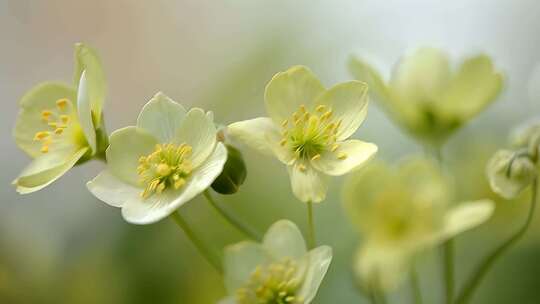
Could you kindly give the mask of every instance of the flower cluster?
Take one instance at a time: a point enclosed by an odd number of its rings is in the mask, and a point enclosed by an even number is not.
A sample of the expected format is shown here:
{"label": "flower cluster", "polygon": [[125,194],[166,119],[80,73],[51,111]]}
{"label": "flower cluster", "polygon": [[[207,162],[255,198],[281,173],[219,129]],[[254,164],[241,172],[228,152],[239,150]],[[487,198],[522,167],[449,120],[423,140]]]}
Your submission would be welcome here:
{"label": "flower cluster", "polygon": [[[18,193],[25,194],[42,189],[59,178],[71,168],[93,159],[105,161],[105,168],[86,185],[95,197],[111,206],[120,208],[123,219],[134,224],[151,224],[169,217],[183,230],[200,252],[223,276],[228,295],[219,304],[308,304],[313,301],[330,265],[333,253],[330,246],[317,246],[312,204],[326,200],[330,178],[349,174],[343,188],[344,210],[363,240],[354,256],[353,269],[362,291],[371,295],[375,302],[385,292],[393,291],[401,286],[421,252],[440,246],[445,250],[446,296],[448,304],[454,304],[452,240],[458,235],[488,221],[494,210],[494,203],[485,199],[454,204],[454,190],[452,180],[441,156],[443,145],[452,134],[488,106],[501,91],[503,78],[485,54],[466,59],[456,72],[452,71],[447,56],[440,50],[424,48],[402,59],[387,85],[374,69],[359,59],[353,59],[349,66],[356,79],[326,88],[306,66],[294,66],[273,76],[265,88],[264,102],[268,116],[235,122],[218,129],[212,112],[197,108],[187,109],[161,92],[156,93],[142,109],[134,125],[119,129],[108,135],[105,130],[104,107],[106,88],[104,72],[96,52],[82,43],[75,46],[76,67],[73,85],[47,82],[36,86],[21,98],[21,109],[14,130],[15,141],[33,160],[13,182]],[[307,206],[308,245],[296,224],[288,220],[275,221],[261,239],[256,231],[212,198],[211,189],[221,194],[235,194],[247,177],[247,167],[236,141],[276,159],[287,168],[293,195]],[[532,184],[531,210],[535,207],[540,141],[540,124],[534,123],[522,128],[514,137],[512,150],[501,150],[489,161],[486,172],[493,191],[506,198],[514,197]],[[437,152],[438,164],[430,157],[411,157],[393,166],[379,160],[370,162],[379,149],[375,144],[352,138],[367,117],[369,84],[372,95],[397,123],[429,150]],[[251,239],[225,247],[222,260],[196,234],[182,214],[181,207],[202,193],[210,204],[234,227]],[[525,233],[532,217],[531,211],[524,227],[491,255],[465,285],[454,303],[465,304],[493,262]]]}

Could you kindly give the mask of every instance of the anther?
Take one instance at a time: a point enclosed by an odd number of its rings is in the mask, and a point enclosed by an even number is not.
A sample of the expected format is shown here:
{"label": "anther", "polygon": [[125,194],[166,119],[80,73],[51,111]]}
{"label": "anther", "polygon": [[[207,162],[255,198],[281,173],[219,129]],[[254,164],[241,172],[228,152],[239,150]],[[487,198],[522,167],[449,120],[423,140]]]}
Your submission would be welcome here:
{"label": "anther", "polygon": [[48,137],[51,134],[47,131],[39,131],[41,132],[37,132],[34,137],[34,140],[42,140]]}
{"label": "anther", "polygon": [[317,154],[310,159],[313,161],[315,161],[320,159],[321,157],[321,155],[319,154]]}
{"label": "anther", "polygon": [[52,114],[52,112],[48,110],[43,110],[41,114],[41,117],[43,121],[47,122]]}
{"label": "anther", "polygon": [[67,115],[61,115],[60,118],[63,124],[67,124],[69,120],[69,116]]}
{"label": "anther", "polygon": [[166,176],[170,174],[171,173],[171,169],[168,165],[164,163],[161,163],[157,166],[156,171],[160,176]]}
{"label": "anther", "polygon": [[68,99],[64,98],[57,100],[56,103],[57,107],[61,110],[63,110],[66,106],[68,102]]}
{"label": "anther", "polygon": [[316,111],[319,112],[324,112],[326,110],[326,106],[324,105],[319,105],[316,107]]}
{"label": "anther", "polygon": [[303,114],[304,113],[306,112],[306,108],[304,104],[300,105],[300,110]]}
{"label": "anther", "polygon": [[340,160],[343,160],[347,158],[347,154],[343,152],[341,152],[337,154],[337,158]]}
{"label": "anther", "polygon": [[43,153],[45,153],[49,152],[49,147],[46,145],[45,145],[39,150]]}
{"label": "anther", "polygon": [[306,166],[304,164],[300,164],[299,163],[298,168],[301,172],[305,172],[306,170]]}
{"label": "anther", "polygon": [[286,119],[282,122],[281,126],[284,127],[286,127],[288,124],[288,120]]}
{"label": "anther", "polygon": [[54,133],[58,135],[62,134],[64,129],[62,128],[56,128],[54,131]]}
{"label": "anther", "polygon": [[338,144],[334,144],[331,148],[331,152],[335,152],[339,147],[339,145]]}

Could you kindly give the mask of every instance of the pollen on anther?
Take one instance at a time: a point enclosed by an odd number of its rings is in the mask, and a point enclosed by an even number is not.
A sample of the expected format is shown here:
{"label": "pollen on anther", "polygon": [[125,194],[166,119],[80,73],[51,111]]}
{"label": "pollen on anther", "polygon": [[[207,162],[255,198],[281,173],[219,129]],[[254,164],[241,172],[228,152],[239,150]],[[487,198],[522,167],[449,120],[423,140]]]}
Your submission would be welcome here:
{"label": "pollen on anther", "polygon": [[334,144],[331,148],[331,151],[334,152],[339,148],[339,145],[338,144]]}
{"label": "pollen on anther", "polygon": [[49,147],[46,145],[45,145],[39,150],[43,153],[47,153],[49,151]]}
{"label": "pollen on anther", "polygon": [[50,135],[50,133],[46,131],[39,131],[41,132],[37,132],[34,137],[34,140],[42,140],[46,138]]}
{"label": "pollen on anther", "polygon": [[282,122],[281,126],[284,127],[286,127],[288,124],[288,120],[286,119]]}
{"label": "pollen on anther", "polygon": [[321,157],[321,155],[319,154],[317,154],[310,159],[313,161],[315,161],[320,159]]}
{"label": "pollen on anther", "polygon": [[338,153],[337,157],[339,160],[343,160],[347,158],[347,154],[343,152],[339,152],[341,153]]}
{"label": "pollen on anther", "polygon": [[69,116],[67,115],[61,115],[60,118],[63,124],[67,124],[69,121]]}
{"label": "pollen on anther", "polygon": [[62,128],[56,128],[54,131],[54,133],[58,135],[62,134],[64,129]]}
{"label": "pollen on anther", "polygon": [[316,107],[316,111],[319,112],[324,112],[326,110],[326,106],[324,105],[319,105]]}
{"label": "pollen on anther", "polygon": [[64,98],[57,100],[56,103],[57,107],[61,110],[63,110],[68,103],[68,99]]}
{"label": "pollen on anther", "polygon": [[286,140],[285,138],[281,140],[280,143],[281,146],[285,146],[287,142],[287,138]]}
{"label": "pollen on anther", "polygon": [[306,166],[302,164],[299,164],[298,167],[299,170],[303,172],[307,171],[306,170]]}
{"label": "pollen on anther", "polygon": [[52,114],[52,112],[47,110],[43,110],[41,114],[41,117],[43,121],[47,122]]}

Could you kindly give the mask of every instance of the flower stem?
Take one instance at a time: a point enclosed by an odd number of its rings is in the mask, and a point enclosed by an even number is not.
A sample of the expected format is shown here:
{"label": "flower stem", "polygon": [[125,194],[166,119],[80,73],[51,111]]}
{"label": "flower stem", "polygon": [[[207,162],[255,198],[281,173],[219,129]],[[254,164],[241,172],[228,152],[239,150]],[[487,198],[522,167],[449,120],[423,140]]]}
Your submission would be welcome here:
{"label": "flower stem", "polygon": [[315,247],[316,245],[316,240],[314,224],[313,213],[313,204],[310,200],[307,203],[307,210],[308,230],[308,247],[311,249]]}
{"label": "flower stem", "polygon": [[410,273],[410,281],[413,294],[414,298],[414,303],[417,304],[422,304],[423,302],[421,289],[418,274],[416,269],[414,265]]}
{"label": "flower stem", "polygon": [[455,286],[454,284],[455,280],[454,267],[454,240],[449,238],[443,245],[444,274],[445,278],[446,302],[448,304],[453,304],[453,299]]}
{"label": "flower stem", "polygon": [[185,220],[177,210],[170,216],[174,221],[184,232],[195,246],[198,250],[201,255],[207,260],[207,262],[213,266],[217,272],[221,274],[223,271],[218,259],[216,255],[210,251],[210,249],[204,244],[200,238],[198,238],[187,222]]}
{"label": "flower stem", "polygon": [[469,303],[474,293],[485,276],[498,259],[519,240],[520,240],[527,231],[532,221],[535,212],[537,201],[538,178],[535,178],[532,183],[531,196],[531,201],[527,218],[523,226],[513,235],[503,243],[496,248],[492,253],[487,256],[477,269],[474,275],[466,282],[465,286],[455,302],[457,304],[464,304]]}
{"label": "flower stem", "polygon": [[233,214],[218,204],[213,198],[208,190],[203,192],[205,197],[212,207],[224,218],[232,225],[245,235],[254,240],[260,241],[263,237],[251,227],[240,220]]}

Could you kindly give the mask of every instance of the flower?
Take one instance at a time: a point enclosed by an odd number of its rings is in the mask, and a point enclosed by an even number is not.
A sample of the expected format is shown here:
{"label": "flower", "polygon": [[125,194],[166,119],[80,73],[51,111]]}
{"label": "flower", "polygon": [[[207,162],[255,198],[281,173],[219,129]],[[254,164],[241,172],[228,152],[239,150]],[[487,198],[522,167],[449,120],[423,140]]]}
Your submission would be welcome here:
{"label": "flower", "polygon": [[23,96],[20,102],[21,109],[18,115],[14,131],[15,140],[20,149],[27,153],[33,160],[13,182],[18,192],[22,194],[34,192],[43,188],[55,181],[76,164],[92,158],[99,152],[101,142],[96,139],[96,132],[102,128],[101,116],[105,93],[105,79],[99,59],[93,50],[82,44],[75,44],[76,72],[73,86],[61,83],[47,82],[40,84],[33,88]]}
{"label": "flower", "polygon": [[451,193],[448,182],[434,163],[421,159],[412,159],[402,163],[395,171],[382,163],[374,163],[349,178],[344,187],[344,202],[347,213],[362,235],[364,242],[356,254],[354,269],[363,287],[387,290],[395,289],[401,284],[409,270],[413,257],[422,250],[434,246],[484,222],[491,216],[495,205],[489,200],[462,203],[455,207],[450,207]]}
{"label": "flower", "polygon": [[326,182],[326,175],[337,176],[342,175],[360,167],[376,153],[378,147],[373,144],[353,139],[347,140],[357,129],[366,117],[368,101],[367,96],[367,85],[357,80],[339,84],[327,90],[323,86],[310,70],[302,66],[294,66],[286,71],[276,74],[268,84],[265,91],[265,106],[270,117],[262,117],[234,123],[228,126],[228,133],[233,137],[266,154],[275,156],[287,166],[293,191],[296,197],[303,202],[319,202],[325,199],[327,189]]}
{"label": "flower", "polygon": [[496,193],[507,199],[511,199],[516,197],[528,186],[532,183],[537,174],[537,169],[535,165],[528,155],[517,152],[506,150],[498,150],[488,162],[486,171],[491,189]]}
{"label": "flower", "polygon": [[446,54],[439,50],[431,48],[422,48],[400,61],[392,75],[390,82],[387,85],[377,71],[360,59],[352,59],[350,63],[350,70],[357,79],[367,82],[373,90],[374,97],[397,123],[413,136],[422,142],[435,146],[441,145],[455,131],[475,116],[491,103],[500,93],[504,79],[501,74],[495,70],[489,57],[485,55],[480,55],[468,58],[461,65],[457,71],[452,71]]}
{"label": "flower", "polygon": [[205,113],[202,109],[194,108],[187,112],[182,106],[161,93],[157,93],[143,108],[137,120],[137,125],[123,128],[112,133],[110,137],[110,146],[106,149],[107,168],[87,184],[88,188],[96,197],[112,206],[122,208],[122,215],[126,221],[136,224],[148,224],[156,222],[168,216],[185,203],[209,187],[221,172],[227,157],[227,151],[223,144],[216,141],[216,128],[213,122],[213,112]]}
{"label": "flower", "polygon": [[287,220],[280,220],[272,225],[264,236],[262,244],[246,241],[225,248],[224,267],[225,272],[224,276],[226,288],[230,296],[222,300],[219,304],[249,304],[253,303],[268,304],[278,303],[305,304],[312,302],[331,262],[332,256],[332,249],[328,246],[320,246],[308,252],[301,233],[295,224]]}

